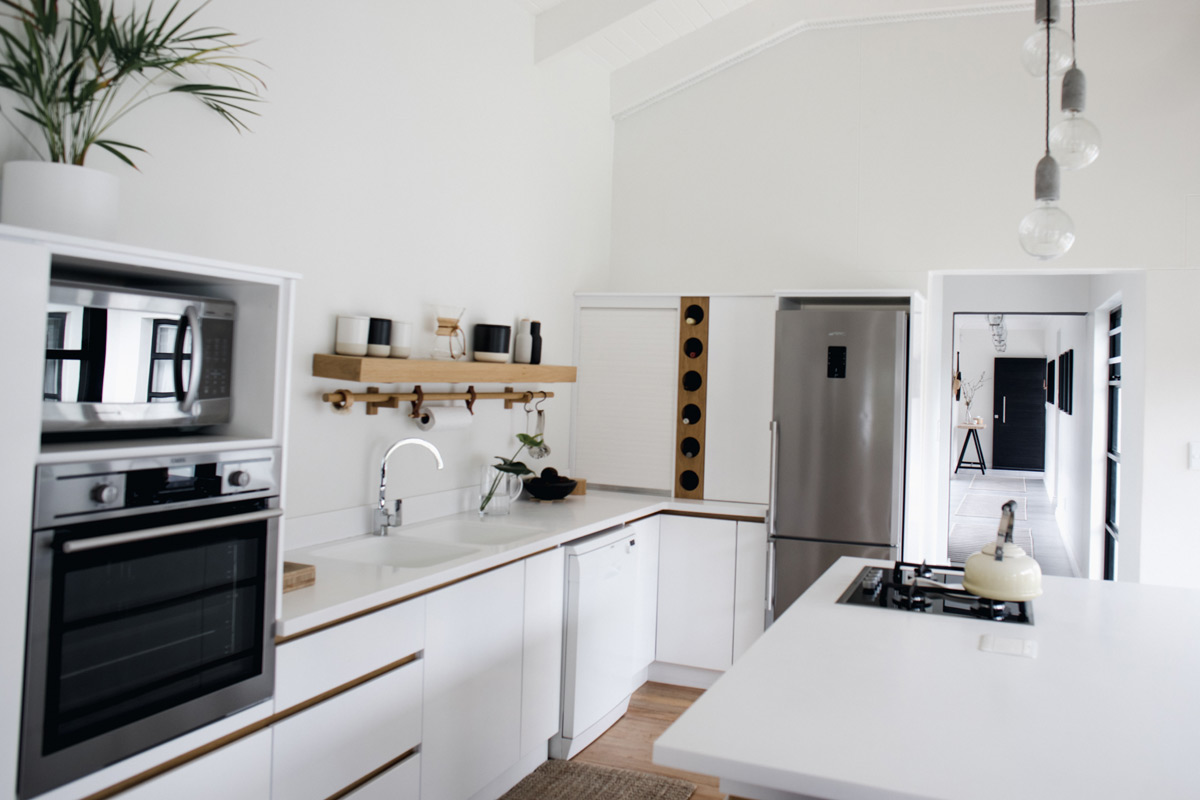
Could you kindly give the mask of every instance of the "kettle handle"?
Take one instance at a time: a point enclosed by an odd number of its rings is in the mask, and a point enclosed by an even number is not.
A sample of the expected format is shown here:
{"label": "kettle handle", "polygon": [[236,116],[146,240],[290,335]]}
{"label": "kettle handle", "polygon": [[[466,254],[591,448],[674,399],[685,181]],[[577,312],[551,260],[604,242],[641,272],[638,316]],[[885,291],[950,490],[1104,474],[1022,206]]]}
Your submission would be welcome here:
{"label": "kettle handle", "polygon": [[1005,544],[1014,542],[1013,531],[1016,504],[1015,500],[1009,500],[1002,507],[1002,513],[997,535],[994,558],[995,561],[1003,561]]}

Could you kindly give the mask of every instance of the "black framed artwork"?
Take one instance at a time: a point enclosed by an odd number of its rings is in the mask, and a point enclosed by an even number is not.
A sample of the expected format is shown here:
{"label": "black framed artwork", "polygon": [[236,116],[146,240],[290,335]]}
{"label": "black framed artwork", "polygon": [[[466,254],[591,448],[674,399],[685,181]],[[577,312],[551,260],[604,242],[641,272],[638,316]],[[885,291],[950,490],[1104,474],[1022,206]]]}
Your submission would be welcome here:
{"label": "black framed artwork", "polygon": [[1046,403],[1055,404],[1056,396],[1056,387],[1055,382],[1056,366],[1055,361],[1047,359],[1045,383],[1046,389]]}
{"label": "black framed artwork", "polygon": [[1058,359],[1058,408],[1069,415],[1073,414],[1073,349],[1061,354]]}

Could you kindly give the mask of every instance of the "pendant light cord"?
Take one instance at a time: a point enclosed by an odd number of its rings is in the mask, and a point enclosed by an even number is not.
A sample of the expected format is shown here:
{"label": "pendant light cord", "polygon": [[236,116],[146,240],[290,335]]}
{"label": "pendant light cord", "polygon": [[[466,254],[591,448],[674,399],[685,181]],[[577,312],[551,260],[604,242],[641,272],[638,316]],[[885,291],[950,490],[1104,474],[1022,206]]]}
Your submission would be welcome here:
{"label": "pendant light cord", "polygon": [[1048,16],[1045,22],[1046,34],[1046,60],[1045,83],[1045,124],[1044,128],[1045,134],[1044,142],[1045,146],[1045,157],[1050,155],[1049,141],[1050,119],[1050,79],[1051,71],[1050,67],[1051,59],[1051,22]]}

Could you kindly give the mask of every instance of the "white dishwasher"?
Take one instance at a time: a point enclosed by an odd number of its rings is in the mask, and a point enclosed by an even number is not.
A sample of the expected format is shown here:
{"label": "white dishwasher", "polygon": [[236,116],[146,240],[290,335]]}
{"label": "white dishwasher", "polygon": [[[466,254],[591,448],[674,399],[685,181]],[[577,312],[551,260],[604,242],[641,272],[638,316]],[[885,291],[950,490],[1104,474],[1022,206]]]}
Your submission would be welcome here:
{"label": "white dishwasher", "polygon": [[637,581],[636,537],[628,530],[620,526],[566,545],[566,594],[567,606],[562,689],[562,722],[560,734],[551,740],[551,757],[563,759],[571,758],[593,741],[624,714],[628,706],[634,673],[635,625]]}

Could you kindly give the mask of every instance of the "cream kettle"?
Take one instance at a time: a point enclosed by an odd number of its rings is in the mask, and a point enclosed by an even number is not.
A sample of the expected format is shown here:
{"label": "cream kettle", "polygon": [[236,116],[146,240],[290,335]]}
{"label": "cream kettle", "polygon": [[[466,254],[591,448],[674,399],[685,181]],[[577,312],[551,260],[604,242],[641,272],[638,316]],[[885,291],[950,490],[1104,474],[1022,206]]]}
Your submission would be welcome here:
{"label": "cream kettle", "polygon": [[1041,595],[1041,570],[1038,562],[1014,543],[1013,530],[1016,502],[1011,500],[1003,505],[1000,525],[995,542],[985,545],[980,552],[972,554],[966,561],[962,587],[967,591],[985,598],[996,600],[1017,602],[1030,600]]}

